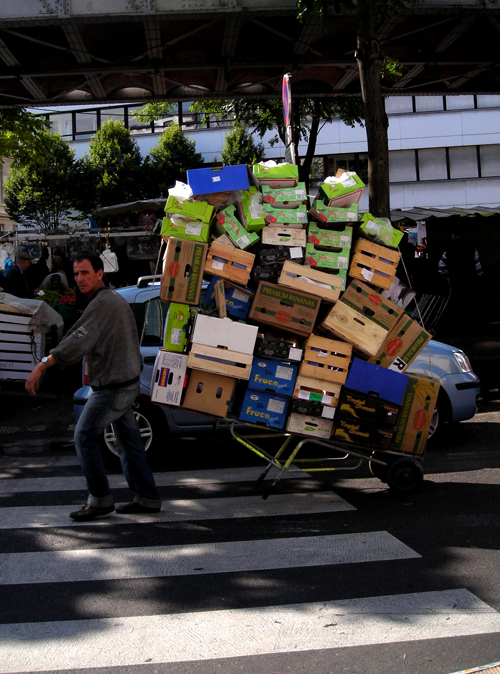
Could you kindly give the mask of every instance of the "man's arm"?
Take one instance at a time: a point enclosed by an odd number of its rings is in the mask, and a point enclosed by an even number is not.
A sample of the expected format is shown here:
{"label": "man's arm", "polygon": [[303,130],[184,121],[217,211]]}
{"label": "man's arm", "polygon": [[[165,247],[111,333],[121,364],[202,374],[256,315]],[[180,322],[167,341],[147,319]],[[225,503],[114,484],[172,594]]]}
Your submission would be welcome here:
{"label": "man's arm", "polygon": [[35,396],[41,381],[47,369],[52,366],[56,364],[56,359],[50,354],[46,359],[42,359],[46,362],[41,361],[37,364],[30,374],[26,380],[25,384],[25,388],[27,392],[31,395]]}

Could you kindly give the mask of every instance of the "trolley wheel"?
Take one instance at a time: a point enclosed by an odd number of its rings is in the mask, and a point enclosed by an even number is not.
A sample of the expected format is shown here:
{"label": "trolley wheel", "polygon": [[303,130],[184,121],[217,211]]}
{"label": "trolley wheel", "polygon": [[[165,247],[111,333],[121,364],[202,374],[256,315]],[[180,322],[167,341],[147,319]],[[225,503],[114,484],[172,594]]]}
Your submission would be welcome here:
{"label": "trolley wheel", "polygon": [[403,458],[395,461],[388,469],[387,480],[389,487],[393,492],[400,494],[407,494],[412,493],[418,489],[423,480],[423,470],[420,464],[413,460],[408,458]]}

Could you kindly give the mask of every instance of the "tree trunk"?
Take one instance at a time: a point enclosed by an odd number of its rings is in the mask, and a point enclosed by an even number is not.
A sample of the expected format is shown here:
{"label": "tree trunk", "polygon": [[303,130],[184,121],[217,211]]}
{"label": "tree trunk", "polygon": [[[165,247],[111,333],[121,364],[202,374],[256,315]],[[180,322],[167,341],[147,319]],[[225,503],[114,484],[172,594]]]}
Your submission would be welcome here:
{"label": "tree trunk", "polygon": [[356,58],[358,62],[362,95],[365,111],[365,121],[368,149],[368,172],[369,210],[374,216],[383,217],[390,217],[389,168],[388,137],[388,120],[381,91],[379,64],[380,46],[375,37],[375,30],[376,26],[374,8],[374,0],[358,0],[357,7],[358,29]]}

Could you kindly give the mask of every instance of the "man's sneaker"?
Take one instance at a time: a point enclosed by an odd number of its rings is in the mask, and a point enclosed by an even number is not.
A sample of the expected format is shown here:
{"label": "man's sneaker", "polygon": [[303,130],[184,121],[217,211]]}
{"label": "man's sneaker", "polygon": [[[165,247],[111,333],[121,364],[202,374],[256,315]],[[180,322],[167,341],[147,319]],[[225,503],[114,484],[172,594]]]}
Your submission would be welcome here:
{"label": "man's sneaker", "polygon": [[114,512],[115,506],[113,505],[105,507],[96,507],[86,504],[80,510],[70,513],[70,518],[74,520],[79,522],[86,521],[90,521],[102,516],[104,516]]}
{"label": "man's sneaker", "polygon": [[161,506],[153,507],[148,507],[134,501],[129,503],[121,506],[116,507],[116,512],[120,514],[146,514],[157,513],[161,510]]}

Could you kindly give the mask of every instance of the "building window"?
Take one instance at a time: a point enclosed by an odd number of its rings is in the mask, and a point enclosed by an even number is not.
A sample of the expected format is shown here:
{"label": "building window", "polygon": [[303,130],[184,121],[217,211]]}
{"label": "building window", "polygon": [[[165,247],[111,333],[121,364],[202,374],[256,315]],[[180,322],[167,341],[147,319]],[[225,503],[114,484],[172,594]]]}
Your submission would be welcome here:
{"label": "building window", "polygon": [[444,109],[444,100],[442,96],[415,96],[415,111],[418,112],[441,111]]}
{"label": "building window", "polygon": [[412,96],[390,96],[385,99],[385,108],[387,114],[396,114],[409,113],[413,112],[413,103]]}
{"label": "building window", "polygon": [[67,113],[63,113],[51,114],[49,117],[51,124],[51,131],[68,140],[73,139],[73,134],[72,113],[71,112]]}
{"label": "building window", "polygon": [[97,110],[89,110],[87,111],[80,111],[75,113],[75,126],[74,135],[81,140],[90,138],[97,130]]}
{"label": "building window", "polygon": [[467,178],[475,178],[479,177],[477,154],[477,150],[475,146],[468,147],[455,147],[449,148],[450,179]]}
{"label": "building window", "polygon": [[101,109],[101,126],[105,122],[110,120],[115,121],[121,121],[125,126],[125,111],[123,107],[118,107],[120,108]]}
{"label": "building window", "polygon": [[446,180],[448,176],[446,156],[446,150],[443,148],[437,148],[433,149],[421,149],[417,151],[418,159],[419,179],[423,181],[434,180]]}
{"label": "building window", "polygon": [[448,111],[453,110],[457,110],[474,109],[475,106],[474,97],[473,95],[460,95],[456,96],[446,96],[446,107]]}
{"label": "building window", "polygon": [[350,153],[346,154],[332,155],[325,157],[325,177],[330,176],[336,176],[337,170],[342,169],[349,171],[354,171],[361,179],[366,184],[368,180],[368,153]]}
{"label": "building window", "polygon": [[482,177],[496,177],[500,176],[500,145],[488,145],[484,146],[480,146],[480,152],[481,174]]}
{"label": "building window", "polygon": [[500,95],[476,95],[477,103],[477,108],[500,108]]}
{"label": "building window", "polygon": [[415,154],[415,150],[405,150],[401,151],[393,151],[389,152],[389,179],[391,183],[406,182],[417,181],[417,176]]}

